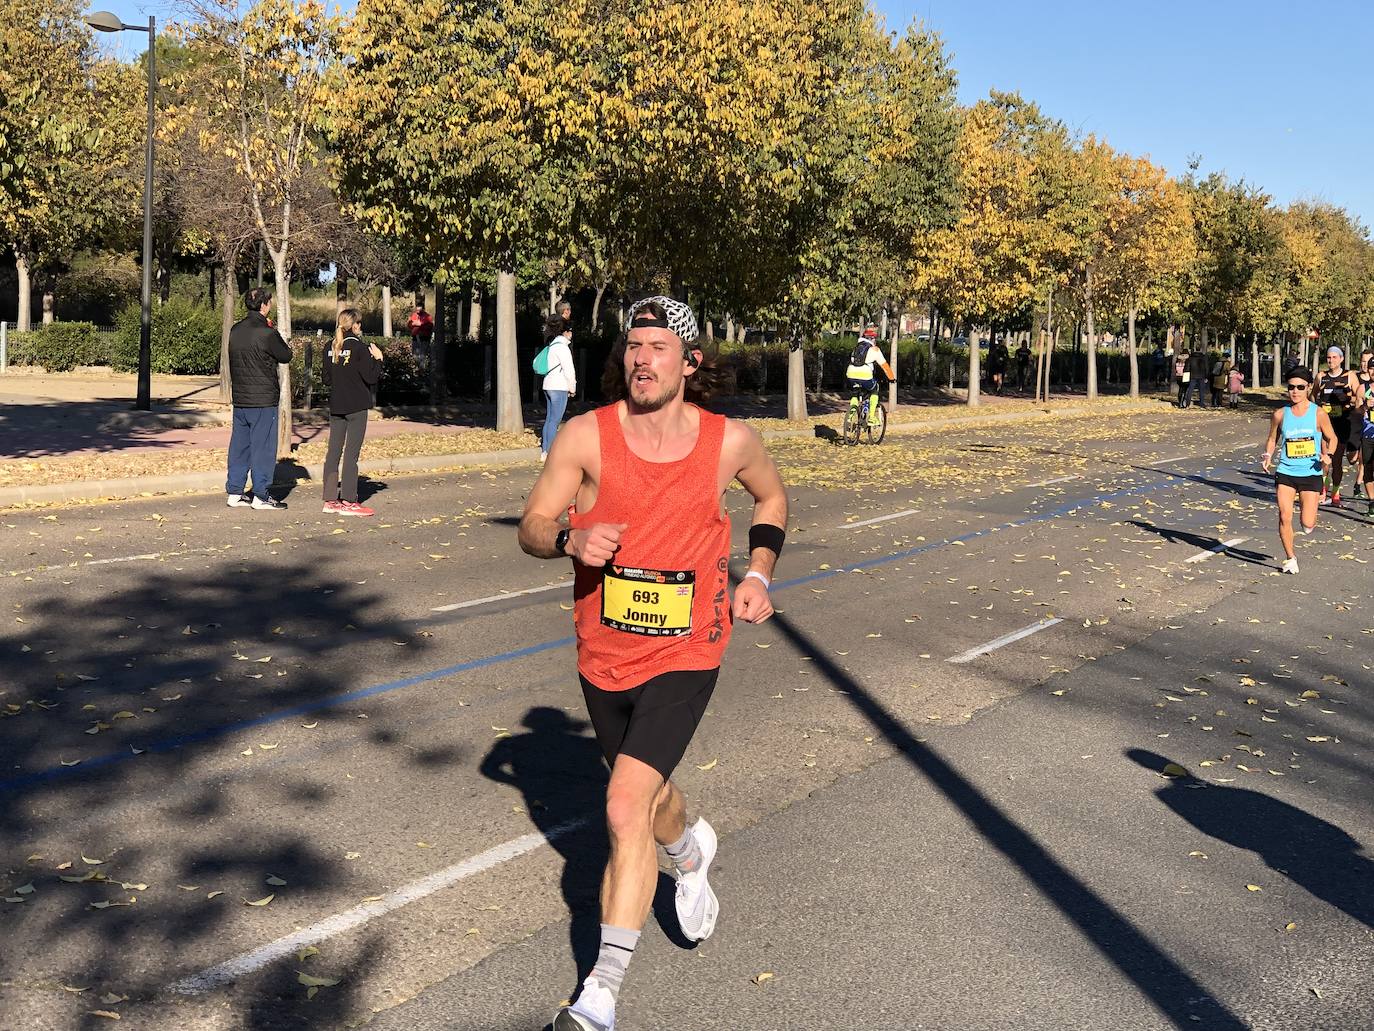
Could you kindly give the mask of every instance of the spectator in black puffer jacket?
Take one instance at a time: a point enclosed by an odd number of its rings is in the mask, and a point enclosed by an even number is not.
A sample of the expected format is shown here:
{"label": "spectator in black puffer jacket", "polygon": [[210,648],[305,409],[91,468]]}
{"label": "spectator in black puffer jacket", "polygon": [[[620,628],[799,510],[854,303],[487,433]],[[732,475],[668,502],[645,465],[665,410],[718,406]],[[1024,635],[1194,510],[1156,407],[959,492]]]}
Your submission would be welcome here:
{"label": "spectator in black puffer jacket", "polygon": [[[275,473],[280,389],[277,365],[290,363],[291,350],[267,318],[273,296],[264,288],[252,288],[245,295],[247,314],[231,328],[229,339],[229,359],[233,409],[233,421],[228,453],[227,503],[231,508],[250,504],[255,509],[285,509],[285,505],[271,497],[269,491]],[[245,488],[251,468],[253,494],[250,498]]]}

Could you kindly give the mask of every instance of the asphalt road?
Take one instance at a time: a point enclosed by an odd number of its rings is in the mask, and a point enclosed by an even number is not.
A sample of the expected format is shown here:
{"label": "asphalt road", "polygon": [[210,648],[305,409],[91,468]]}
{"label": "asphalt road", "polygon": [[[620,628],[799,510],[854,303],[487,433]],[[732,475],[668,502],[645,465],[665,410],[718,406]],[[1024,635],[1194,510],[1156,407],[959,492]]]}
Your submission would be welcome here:
{"label": "asphalt road", "polygon": [[[794,511],[771,623],[738,628],[716,698],[679,772],[681,785],[722,834],[715,882],[723,914],[711,941],[686,949],[674,927],[668,878],[622,993],[621,1028],[1367,1028],[1374,1025],[1370,773],[1368,518],[1331,511],[1299,546],[1300,576],[1278,577],[1273,503],[1255,467],[1261,415],[1164,412],[893,438],[877,450],[780,443]],[[0,968],[0,1029],[108,1027],[104,1009],[137,1028],[541,1029],[595,952],[604,773],[585,725],[573,669],[568,568],[520,556],[513,531],[533,467],[453,477],[395,477],[373,496],[376,520],[328,518],[298,489],[286,514],[226,509],[220,499],[173,499],[0,516],[0,585],[7,618],[0,633],[0,824],[6,898]],[[731,494],[740,556],[748,507]],[[1167,761],[1193,776],[1162,777]]]}

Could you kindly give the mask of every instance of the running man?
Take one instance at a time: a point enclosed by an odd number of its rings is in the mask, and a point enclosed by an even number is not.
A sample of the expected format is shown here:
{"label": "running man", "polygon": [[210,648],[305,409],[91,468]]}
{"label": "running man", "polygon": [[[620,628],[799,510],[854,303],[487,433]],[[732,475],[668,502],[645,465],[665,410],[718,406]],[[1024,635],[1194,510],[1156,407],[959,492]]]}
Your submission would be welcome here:
{"label": "running man", "polygon": [[1337,439],[1330,470],[1331,489],[1328,502],[1325,490],[1319,503],[1342,507],[1340,492],[1343,476],[1345,455],[1351,439],[1352,420],[1360,389],[1356,374],[1344,367],[1344,353],[1340,347],[1333,345],[1327,351],[1327,369],[1318,381],[1316,391],[1319,404],[1329,420]]}
{"label": "running man", "polygon": [[868,425],[874,425],[877,420],[877,409],[879,402],[879,388],[875,370],[880,367],[890,382],[896,377],[876,341],[877,329],[871,326],[864,329],[852,355],[846,374],[852,396],[856,395],[868,398],[866,420]]}
{"label": "running man", "polygon": [[1303,533],[1310,534],[1315,527],[1324,469],[1330,469],[1339,441],[1326,412],[1316,406],[1307,396],[1312,374],[1304,367],[1299,366],[1290,372],[1286,380],[1290,403],[1274,413],[1262,460],[1262,469],[1269,473],[1276,446],[1280,449],[1275,478],[1281,540],[1286,559],[1282,567],[1282,573],[1296,574],[1299,570],[1294,551],[1293,509],[1295,500],[1300,499]]}
{"label": "running man", "polygon": [[[712,696],[734,619],[760,624],[774,614],[767,590],[785,535],[787,500],[784,485],[756,430],[687,402],[687,397],[704,396],[697,323],[689,306],[662,296],[638,301],[629,311],[626,332],[613,352],[606,382],[622,399],[570,420],[556,438],[520,521],[519,544],[532,557],[573,559],[578,670],[589,717],[611,773],[605,808],[611,848],[601,894],[601,939],[598,957],[575,1002],[557,1013],[555,1031],[611,1031],[619,990],[649,911],[658,874],[655,844],[663,846],[676,871],[676,911],[685,937],[700,941],[713,933],[719,906],[706,878],[717,848],[717,835],[703,818],[688,827],[684,794],[670,781]],[[730,522],[723,506],[724,492],[737,479],[754,498],[748,571],[729,599]]]}

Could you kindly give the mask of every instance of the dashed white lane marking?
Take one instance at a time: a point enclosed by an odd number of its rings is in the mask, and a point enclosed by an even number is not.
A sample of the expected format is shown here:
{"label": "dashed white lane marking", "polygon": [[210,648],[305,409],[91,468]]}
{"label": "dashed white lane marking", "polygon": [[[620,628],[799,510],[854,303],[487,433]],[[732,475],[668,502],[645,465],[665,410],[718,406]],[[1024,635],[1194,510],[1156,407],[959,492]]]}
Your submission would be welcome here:
{"label": "dashed white lane marking", "polygon": [[997,638],[983,645],[971,649],[949,658],[948,662],[956,664],[966,663],[1000,648],[1063,622],[1061,618],[1047,618],[1031,625]]}
{"label": "dashed white lane marking", "polygon": [[1230,548],[1248,540],[1247,536],[1222,542],[1211,548],[1198,553],[1184,560],[1188,564],[1200,563]]}
{"label": "dashed white lane marking", "polygon": [[93,566],[129,563],[139,561],[153,561],[176,558],[196,554],[207,554],[223,550],[222,548],[208,547],[180,551],[151,553],[81,561],[73,561],[39,566],[28,569],[12,571],[1,575],[12,577],[44,573],[67,571]]}
{"label": "dashed white lane marking", "polygon": [[484,605],[507,599],[550,591],[571,588],[574,583],[573,579],[557,583],[515,591],[432,608],[432,612],[445,612]]}
{"label": "dashed white lane marking", "polygon": [[1193,458],[1198,457],[1193,455],[1186,454],[1177,456],[1171,458],[1156,460],[1155,464],[1160,465],[1167,464],[1171,464]]}
{"label": "dashed white lane marking", "polygon": [[911,509],[898,512],[882,516],[856,522],[843,524],[835,529],[846,530],[875,524],[908,516],[918,514],[919,510]]}
{"label": "dashed white lane marking", "polygon": [[1042,481],[1028,485],[1031,489],[1076,480],[1082,477],[1078,475],[1071,475]]}
{"label": "dashed white lane marking", "polygon": [[300,949],[353,929],[386,914],[534,850],[587,824],[589,819],[579,819],[555,827],[544,833],[534,832],[508,841],[388,893],[380,899],[334,915],[279,939],[187,977],[168,986],[170,991],[186,995],[200,995],[216,987],[232,982]]}

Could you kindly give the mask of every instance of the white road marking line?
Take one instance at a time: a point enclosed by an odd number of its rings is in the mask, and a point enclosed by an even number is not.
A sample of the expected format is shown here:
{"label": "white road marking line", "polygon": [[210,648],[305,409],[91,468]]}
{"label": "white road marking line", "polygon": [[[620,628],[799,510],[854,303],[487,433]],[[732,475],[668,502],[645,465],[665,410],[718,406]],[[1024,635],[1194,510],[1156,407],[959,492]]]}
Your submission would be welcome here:
{"label": "white road marking line", "polygon": [[1030,489],[1076,480],[1082,477],[1078,475],[1071,475],[1042,481],[1028,485]]}
{"label": "white road marking line", "polygon": [[1171,458],[1156,460],[1155,464],[1159,465],[1166,464],[1170,464],[1186,460],[1195,456],[1189,454],[1185,454]]}
{"label": "white road marking line", "polygon": [[910,509],[899,512],[852,523],[843,524],[835,529],[851,529],[879,523],[916,514],[919,510]]}
{"label": "white road marking line", "polygon": [[202,553],[213,553],[224,549],[213,547],[209,547],[173,552],[144,554],[111,558],[50,564],[23,570],[10,571],[0,575],[12,577],[72,570],[92,566],[127,563],[137,561],[151,561],[173,558]]}
{"label": "white road marking line", "polygon": [[951,657],[946,661],[956,664],[966,663],[1000,648],[1063,622],[1062,618],[1047,618],[1029,626],[1002,636],[987,643]]}
{"label": "white road marking line", "polygon": [[1184,560],[1188,565],[1205,561],[1215,555],[1224,552],[1229,548],[1249,540],[1248,536],[1222,542],[1211,548],[1198,553]]}
{"label": "white road marking line", "polygon": [[84,565],[90,566],[121,563],[146,560],[154,560],[163,557],[163,553],[151,553],[147,554],[92,560],[84,563]]}
{"label": "white road marking line", "polygon": [[445,612],[484,605],[503,600],[555,590],[565,589],[573,586],[574,580],[568,580],[554,584],[515,591],[432,608],[432,612]]}
{"label": "white road marking line", "polygon": [[545,833],[534,832],[508,841],[389,893],[376,902],[363,904],[333,916],[169,985],[167,990],[184,995],[199,995],[251,973],[304,947],[356,928],[372,920],[534,850],[589,823],[589,819],[584,818],[556,826]]}

